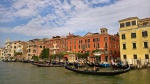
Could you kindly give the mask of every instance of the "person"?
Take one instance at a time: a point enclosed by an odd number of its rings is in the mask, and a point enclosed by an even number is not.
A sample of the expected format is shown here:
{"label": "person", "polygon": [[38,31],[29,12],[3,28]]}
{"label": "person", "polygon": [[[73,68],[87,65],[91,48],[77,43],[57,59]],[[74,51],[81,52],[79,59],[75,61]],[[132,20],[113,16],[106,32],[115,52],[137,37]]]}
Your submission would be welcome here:
{"label": "person", "polygon": [[113,58],[112,60],[111,58],[111,65],[114,71],[116,68],[115,63]]}
{"label": "person", "polygon": [[117,64],[117,65],[120,69],[122,67],[122,63],[120,59]]}
{"label": "person", "polygon": [[115,65],[115,63],[113,59],[111,59],[111,65]]}

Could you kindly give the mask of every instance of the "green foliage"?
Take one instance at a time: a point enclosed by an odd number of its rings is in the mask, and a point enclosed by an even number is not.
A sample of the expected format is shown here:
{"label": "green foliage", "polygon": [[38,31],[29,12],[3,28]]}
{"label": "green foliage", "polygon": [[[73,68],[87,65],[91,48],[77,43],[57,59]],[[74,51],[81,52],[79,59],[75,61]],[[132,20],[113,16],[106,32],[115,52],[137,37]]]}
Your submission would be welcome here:
{"label": "green foliage", "polygon": [[49,48],[44,48],[46,49],[43,49],[40,55],[40,58],[44,59],[49,57]]}
{"label": "green foliage", "polygon": [[15,52],[14,56],[21,55],[22,55],[22,52]]}
{"label": "green foliage", "polygon": [[32,59],[34,59],[34,61],[39,61],[39,60],[38,56],[32,56]]}
{"label": "green foliage", "polygon": [[83,53],[85,54],[80,53],[76,53],[76,57],[77,55],[79,60],[79,58],[87,58],[88,55],[89,57],[89,53]]}
{"label": "green foliage", "polygon": [[10,59],[14,59],[14,57],[10,57]]}
{"label": "green foliage", "polygon": [[99,52],[99,50],[93,50],[92,53],[97,52]]}
{"label": "green foliage", "polygon": [[83,58],[87,58],[89,55],[89,53],[84,53],[83,56]]}

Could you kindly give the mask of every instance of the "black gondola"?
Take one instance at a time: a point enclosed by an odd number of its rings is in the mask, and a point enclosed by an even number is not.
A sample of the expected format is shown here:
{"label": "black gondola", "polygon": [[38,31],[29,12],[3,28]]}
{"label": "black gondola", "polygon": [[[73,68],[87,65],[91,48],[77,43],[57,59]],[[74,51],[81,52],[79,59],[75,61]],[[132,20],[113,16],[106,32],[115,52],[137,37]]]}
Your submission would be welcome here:
{"label": "black gondola", "polygon": [[[127,65],[122,65],[116,64],[118,65],[109,65],[114,69],[126,69],[128,67],[128,63]],[[98,67],[105,67],[105,66],[98,64],[90,63],[86,62],[87,65],[91,67],[95,67],[93,66]]]}
{"label": "black gondola", "polygon": [[98,64],[90,63],[86,62],[87,65],[91,67],[95,67],[93,66],[98,67],[110,67],[110,65],[108,64],[104,65],[106,64]]}
{"label": "black gondola", "polygon": [[53,64],[55,65],[47,64],[37,64],[38,67],[64,67],[64,65],[62,64]]}
{"label": "black gondola", "polygon": [[31,61],[29,60],[24,60],[21,62],[26,63],[31,63]]}
{"label": "black gondola", "polygon": [[85,64],[76,63],[72,64],[77,68],[80,68],[85,67]]}
{"label": "black gondola", "polygon": [[127,67],[129,68],[117,70],[109,71],[100,71],[102,72],[98,71],[94,71],[84,70],[80,70],[76,68],[73,68],[68,65],[65,66],[66,69],[77,73],[86,74],[97,75],[108,76],[112,76],[122,74],[128,72],[130,70],[130,66]]}

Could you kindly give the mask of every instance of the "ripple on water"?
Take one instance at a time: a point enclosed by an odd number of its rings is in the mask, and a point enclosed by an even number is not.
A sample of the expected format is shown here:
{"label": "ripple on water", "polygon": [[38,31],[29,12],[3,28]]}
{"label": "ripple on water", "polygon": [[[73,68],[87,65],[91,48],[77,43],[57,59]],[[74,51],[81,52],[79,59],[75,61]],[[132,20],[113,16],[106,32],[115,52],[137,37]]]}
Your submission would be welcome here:
{"label": "ripple on water", "polygon": [[56,67],[44,68],[35,66],[28,63],[21,63],[15,62],[17,63],[12,63],[0,62],[0,84],[90,84],[88,83],[93,84],[149,84],[150,75],[150,69],[136,70],[131,70],[130,72],[116,76],[100,76],[90,75],[75,73],[67,70],[63,67]]}

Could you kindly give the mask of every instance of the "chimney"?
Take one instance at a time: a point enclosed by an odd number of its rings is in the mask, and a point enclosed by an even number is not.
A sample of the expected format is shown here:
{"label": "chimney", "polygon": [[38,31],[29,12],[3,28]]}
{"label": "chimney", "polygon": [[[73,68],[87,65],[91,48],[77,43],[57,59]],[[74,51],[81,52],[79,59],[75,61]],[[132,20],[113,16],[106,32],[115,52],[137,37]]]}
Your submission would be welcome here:
{"label": "chimney", "polygon": [[101,28],[100,30],[100,34],[108,34],[107,29],[108,28]]}

